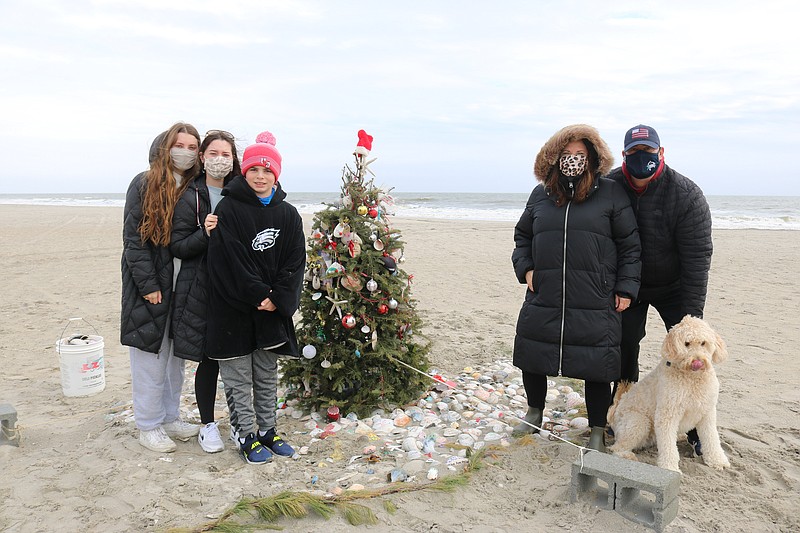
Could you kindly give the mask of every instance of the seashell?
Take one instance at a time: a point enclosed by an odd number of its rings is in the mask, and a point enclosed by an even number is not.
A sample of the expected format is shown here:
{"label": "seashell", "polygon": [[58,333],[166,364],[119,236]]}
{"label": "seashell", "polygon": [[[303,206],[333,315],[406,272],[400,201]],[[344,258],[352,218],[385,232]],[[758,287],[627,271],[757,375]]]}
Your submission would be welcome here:
{"label": "seashell", "polygon": [[331,363],[326,359],[320,363],[320,367],[328,369],[331,365]]}
{"label": "seashell", "polygon": [[365,485],[356,483],[347,488],[348,491],[361,491],[365,489]]}
{"label": "seashell", "polygon": [[320,279],[318,275],[315,274],[312,281],[312,287],[316,290],[320,289],[321,285]]}
{"label": "seashell", "polygon": [[438,471],[435,467],[431,467],[428,471],[426,475],[427,479],[430,480],[435,480],[439,477]]}
{"label": "seashell", "polygon": [[312,300],[316,301],[320,299],[322,297],[322,293],[320,292],[314,292],[316,293],[312,294]]}
{"label": "seashell", "polygon": [[362,454],[368,456],[376,452],[377,449],[375,445],[369,445],[365,447],[364,447],[362,451]]}
{"label": "seashell", "polygon": [[584,429],[588,427],[589,423],[588,418],[584,417],[576,417],[570,421],[570,426],[577,429]]}
{"label": "seashell", "polygon": [[385,246],[383,242],[379,239],[378,239],[374,241],[373,246],[375,250],[381,251],[383,250]]}
{"label": "seashell", "polygon": [[403,440],[402,445],[402,449],[406,452],[419,449],[416,438],[408,437]]}
{"label": "seashell", "polygon": [[408,415],[404,414],[401,414],[394,419],[394,422],[395,426],[400,427],[404,427],[408,425],[410,423],[411,419]]}
{"label": "seashell", "polygon": [[315,346],[311,345],[307,345],[303,347],[302,352],[303,356],[307,359],[312,359],[316,356],[317,352]]}
{"label": "seashell", "polygon": [[353,292],[360,291],[362,287],[362,284],[360,279],[357,275],[353,274],[347,274],[341,281],[341,285],[345,288]]}

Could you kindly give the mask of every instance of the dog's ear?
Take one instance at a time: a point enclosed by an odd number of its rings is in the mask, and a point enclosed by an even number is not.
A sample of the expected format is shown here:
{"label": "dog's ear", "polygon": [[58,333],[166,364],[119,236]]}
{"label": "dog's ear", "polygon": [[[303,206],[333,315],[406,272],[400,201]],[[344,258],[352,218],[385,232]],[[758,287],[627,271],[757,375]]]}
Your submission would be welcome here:
{"label": "dog's ear", "polygon": [[718,333],[713,332],[715,339],[715,343],[716,347],[712,355],[712,361],[715,363],[719,363],[725,361],[728,357],[728,353],[726,343]]}
{"label": "dog's ear", "polygon": [[662,357],[667,360],[674,361],[679,357],[679,351],[680,323],[673,326],[668,332],[662,344]]}

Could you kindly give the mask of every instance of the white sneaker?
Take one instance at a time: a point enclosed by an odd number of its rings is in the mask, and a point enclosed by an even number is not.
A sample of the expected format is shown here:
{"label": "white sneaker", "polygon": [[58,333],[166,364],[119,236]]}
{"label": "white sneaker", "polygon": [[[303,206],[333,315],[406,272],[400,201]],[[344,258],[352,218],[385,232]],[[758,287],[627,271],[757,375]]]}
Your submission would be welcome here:
{"label": "white sneaker", "polygon": [[239,446],[240,448],[239,434],[236,430],[234,426],[230,426],[230,440],[234,443],[238,450]]}
{"label": "white sneaker", "polygon": [[172,422],[163,424],[163,427],[167,435],[182,441],[186,441],[195,436],[198,435],[200,429],[200,425],[188,423],[178,418]]}
{"label": "white sneaker", "polygon": [[161,453],[165,453],[174,452],[177,447],[176,445],[165,432],[163,428],[160,426],[155,429],[148,431],[141,431],[140,429],[139,441],[141,445],[150,450]]}
{"label": "white sneaker", "polygon": [[208,453],[216,453],[224,450],[224,445],[216,422],[211,422],[201,427],[198,436],[198,442],[203,450]]}

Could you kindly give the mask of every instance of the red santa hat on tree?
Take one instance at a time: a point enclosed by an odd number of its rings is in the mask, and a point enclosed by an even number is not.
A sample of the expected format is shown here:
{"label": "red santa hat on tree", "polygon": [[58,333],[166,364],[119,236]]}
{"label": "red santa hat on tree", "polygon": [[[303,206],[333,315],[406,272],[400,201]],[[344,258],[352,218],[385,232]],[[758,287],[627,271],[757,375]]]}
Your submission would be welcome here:
{"label": "red santa hat on tree", "polygon": [[354,152],[354,155],[361,156],[365,157],[369,155],[372,145],[373,137],[369,135],[362,129],[358,131],[358,141],[357,146]]}

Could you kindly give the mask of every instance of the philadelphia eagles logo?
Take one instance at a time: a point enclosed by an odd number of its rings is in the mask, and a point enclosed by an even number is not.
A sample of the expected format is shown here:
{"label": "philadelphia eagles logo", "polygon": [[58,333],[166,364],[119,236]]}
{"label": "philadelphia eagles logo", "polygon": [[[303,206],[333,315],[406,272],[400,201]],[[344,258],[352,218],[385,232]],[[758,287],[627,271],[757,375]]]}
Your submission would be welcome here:
{"label": "philadelphia eagles logo", "polygon": [[257,251],[263,251],[272,247],[275,245],[277,238],[281,229],[269,228],[258,233],[252,242],[252,248]]}

